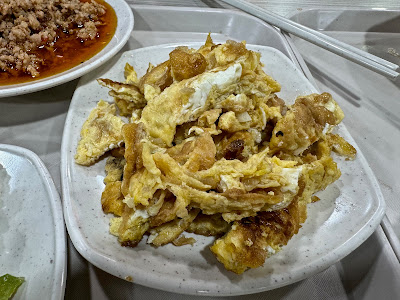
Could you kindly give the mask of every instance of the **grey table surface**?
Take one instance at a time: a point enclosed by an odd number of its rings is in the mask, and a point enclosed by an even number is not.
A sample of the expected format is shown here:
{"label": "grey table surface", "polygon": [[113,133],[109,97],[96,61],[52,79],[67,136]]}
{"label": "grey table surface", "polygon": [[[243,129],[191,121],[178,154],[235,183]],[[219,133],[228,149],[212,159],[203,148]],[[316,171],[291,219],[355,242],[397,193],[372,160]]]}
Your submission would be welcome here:
{"label": "grey table surface", "polygon": [[[399,144],[400,140],[400,123],[398,115],[400,111],[399,91],[400,87],[399,81],[389,82],[344,60],[331,55],[321,55],[321,50],[310,46],[299,40],[294,41],[305,59],[320,89],[329,91],[338,98],[347,116],[345,124],[370,162],[371,167],[377,176],[390,210],[389,218],[393,225],[396,234],[400,236],[398,196],[400,192],[399,180],[400,176]],[[374,299],[379,298],[400,299],[400,288],[397,281],[400,276],[399,262],[381,226],[367,241],[348,256],[323,272],[300,282],[268,292],[245,296],[245,299],[340,299]],[[60,151],[63,126],[77,80],[61,86],[29,95],[29,99],[23,95],[0,100],[0,142],[25,147],[35,152],[44,161],[60,192]],[[198,298],[159,291],[120,280],[96,268],[79,255],[68,239],[68,272],[65,299],[191,299]],[[349,8],[358,9],[373,8],[400,9],[400,1],[302,1],[249,1],[286,17],[312,8]],[[134,4],[226,8],[233,8],[220,1],[194,0],[182,1],[146,1],[127,1]],[[379,89],[383,89],[386,102],[380,103],[375,96]],[[348,41],[354,41],[351,36],[333,32],[336,37]],[[365,132],[364,136],[354,136],[360,132]],[[244,299],[241,295],[231,299]]]}

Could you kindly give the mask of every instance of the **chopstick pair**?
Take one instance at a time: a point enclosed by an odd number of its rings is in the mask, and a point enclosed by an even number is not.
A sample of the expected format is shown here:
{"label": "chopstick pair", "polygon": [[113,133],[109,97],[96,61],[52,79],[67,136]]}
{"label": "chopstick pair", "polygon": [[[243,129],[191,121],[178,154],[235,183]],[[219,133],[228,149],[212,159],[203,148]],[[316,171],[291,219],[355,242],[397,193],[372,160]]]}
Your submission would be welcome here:
{"label": "chopstick pair", "polygon": [[238,0],[221,0],[224,2],[238,8],[271,24],[287,32],[297,36],[312,43],[336,54],[353,62],[394,80],[400,75],[396,70],[400,67],[399,66],[386,60],[361,50],[357,48],[337,40],[322,33],[270,12],[246,1]]}

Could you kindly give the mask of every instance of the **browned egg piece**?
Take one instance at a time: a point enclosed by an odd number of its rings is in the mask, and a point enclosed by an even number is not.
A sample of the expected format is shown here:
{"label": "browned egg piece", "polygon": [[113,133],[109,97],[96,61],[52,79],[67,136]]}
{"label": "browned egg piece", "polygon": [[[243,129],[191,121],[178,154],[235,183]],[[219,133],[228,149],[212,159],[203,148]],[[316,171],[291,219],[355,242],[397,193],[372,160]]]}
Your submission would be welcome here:
{"label": "browned egg piece", "polygon": [[204,72],[207,66],[207,62],[205,58],[202,54],[198,53],[189,53],[179,48],[172,51],[169,56],[170,56],[171,71],[175,79],[179,81],[193,77]]}
{"label": "browned egg piece", "polygon": [[142,77],[139,82],[139,87],[142,94],[144,93],[144,86],[147,84],[152,86],[157,87],[162,91],[167,87],[171,85],[173,81],[170,70],[170,61],[166,61],[162,63],[153,68]]}

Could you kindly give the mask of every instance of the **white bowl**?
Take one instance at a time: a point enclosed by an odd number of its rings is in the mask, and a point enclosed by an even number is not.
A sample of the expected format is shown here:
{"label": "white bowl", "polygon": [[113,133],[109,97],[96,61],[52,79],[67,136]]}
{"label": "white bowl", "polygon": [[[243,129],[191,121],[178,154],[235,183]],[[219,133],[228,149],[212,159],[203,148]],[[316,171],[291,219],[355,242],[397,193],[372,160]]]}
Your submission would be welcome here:
{"label": "white bowl", "polygon": [[0,98],[25,94],[47,89],[73,80],[89,72],[103,64],[117,53],[125,44],[129,38],[133,29],[134,19],[132,10],[124,0],[107,0],[106,2],[114,9],[118,21],[116,30],[114,35],[110,42],[98,53],[88,60],[70,69],[55,75],[29,82],[10,85],[0,85]]}

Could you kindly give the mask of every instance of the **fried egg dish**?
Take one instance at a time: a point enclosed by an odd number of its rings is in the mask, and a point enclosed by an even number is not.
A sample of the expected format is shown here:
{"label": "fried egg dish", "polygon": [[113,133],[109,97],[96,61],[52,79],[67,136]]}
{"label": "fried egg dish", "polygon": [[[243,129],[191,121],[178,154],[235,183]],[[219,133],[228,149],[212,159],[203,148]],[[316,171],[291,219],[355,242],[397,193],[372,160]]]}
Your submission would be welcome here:
{"label": "fried egg dish", "polygon": [[329,93],[303,95],[298,97],[292,106],[277,96],[281,85],[265,72],[259,53],[247,49],[245,42],[228,41],[223,44],[215,44],[209,35],[205,44],[198,49],[178,47],[171,52],[168,60],[156,66],[150,64],[146,73],[139,78],[134,68],[127,63],[124,70],[125,82],[119,82],[108,79],[98,79],[99,84],[110,89],[109,95],[114,98],[114,104],[100,100],[83,125],[74,161],[82,166],[89,166],[101,159],[106,159],[104,185],[101,202],[104,213],[114,215],[110,222],[110,233],[116,236],[122,246],[134,247],[145,238],[148,244],[157,247],[171,243],[176,246],[196,243],[195,238],[185,236],[185,232],[216,237],[210,249],[227,270],[240,274],[248,269],[262,266],[267,258],[281,250],[298,231],[307,218],[307,205],[317,199],[314,194],[337,180],[341,174],[331,154],[334,152],[353,160],[357,151],[333,130],[345,118],[342,110]]}

